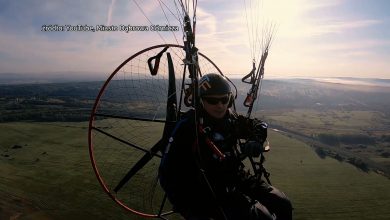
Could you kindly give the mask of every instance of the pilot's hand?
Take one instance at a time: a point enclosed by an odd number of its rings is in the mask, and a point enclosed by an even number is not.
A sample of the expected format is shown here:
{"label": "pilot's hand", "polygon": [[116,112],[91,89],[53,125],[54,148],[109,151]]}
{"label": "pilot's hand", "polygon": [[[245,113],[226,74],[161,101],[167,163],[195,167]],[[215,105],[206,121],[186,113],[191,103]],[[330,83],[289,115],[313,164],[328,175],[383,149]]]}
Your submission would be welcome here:
{"label": "pilot's hand", "polygon": [[245,144],[241,145],[241,152],[245,155],[251,157],[259,157],[260,155],[263,151],[263,144],[253,140],[247,140]]}
{"label": "pilot's hand", "polygon": [[267,137],[267,130],[268,126],[265,122],[258,119],[253,119],[252,124],[252,137],[249,138],[252,140],[259,142],[262,146],[265,141],[266,141]]}

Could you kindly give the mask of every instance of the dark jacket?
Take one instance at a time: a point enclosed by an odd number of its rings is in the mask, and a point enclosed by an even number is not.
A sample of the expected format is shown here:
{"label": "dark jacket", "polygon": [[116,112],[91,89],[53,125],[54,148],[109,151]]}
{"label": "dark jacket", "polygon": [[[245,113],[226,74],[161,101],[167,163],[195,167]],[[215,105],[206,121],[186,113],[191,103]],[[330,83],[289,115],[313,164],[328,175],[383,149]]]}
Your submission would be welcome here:
{"label": "dark jacket", "polygon": [[[173,140],[166,154],[164,154],[159,170],[160,183],[167,194],[169,200],[174,206],[175,210],[179,212],[184,216],[188,215],[207,216],[218,216],[218,206],[224,199],[227,193],[235,188],[240,182],[244,175],[243,168],[237,149],[237,140],[240,138],[246,138],[251,129],[237,128],[238,122],[238,116],[229,111],[223,119],[219,120],[213,120],[204,113],[204,120],[203,127],[206,132],[202,132],[195,128],[195,117],[194,111],[188,111],[176,125],[172,133]],[[205,141],[206,137],[210,139],[226,157],[222,161],[217,157],[210,147]],[[196,135],[200,136],[198,144]]]}

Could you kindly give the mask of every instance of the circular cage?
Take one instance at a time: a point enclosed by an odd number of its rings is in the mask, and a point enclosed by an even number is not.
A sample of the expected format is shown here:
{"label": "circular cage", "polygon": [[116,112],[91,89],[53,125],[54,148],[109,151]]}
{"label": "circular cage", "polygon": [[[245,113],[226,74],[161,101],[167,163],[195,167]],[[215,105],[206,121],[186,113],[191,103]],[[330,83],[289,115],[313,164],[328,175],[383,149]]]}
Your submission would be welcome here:
{"label": "circular cage", "polygon": [[[187,65],[184,64],[185,52],[182,46],[166,44],[149,47],[136,53],[123,62],[109,77],[102,87],[96,99],[90,119],[88,136],[89,144],[90,158],[97,178],[104,190],[114,201],[127,210],[144,217],[158,217],[163,218],[171,213],[172,208],[166,199],[165,195],[158,182],[158,169],[162,155],[161,151],[152,148],[163,138],[164,127],[167,122],[167,101],[171,96],[176,97],[177,111],[184,111],[188,109],[184,104],[183,86],[189,82]],[[203,53],[198,53],[198,62],[200,74],[218,73],[223,75],[219,68],[208,58]],[[173,77],[168,72],[174,70],[174,84],[168,82]],[[168,53],[171,57],[173,66],[169,69]],[[160,54],[159,60],[153,59]],[[174,90],[168,89],[174,85]]]}

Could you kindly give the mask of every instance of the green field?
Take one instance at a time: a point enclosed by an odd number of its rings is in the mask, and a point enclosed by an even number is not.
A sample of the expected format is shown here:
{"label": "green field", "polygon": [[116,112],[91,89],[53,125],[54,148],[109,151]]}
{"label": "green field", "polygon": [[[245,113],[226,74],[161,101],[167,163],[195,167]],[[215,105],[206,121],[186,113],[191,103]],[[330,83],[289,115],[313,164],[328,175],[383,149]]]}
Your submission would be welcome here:
{"label": "green field", "polygon": [[[0,219],[16,218],[21,219],[136,219],[135,215],[127,213],[113,202],[102,190],[93,172],[89,159],[87,141],[87,123],[15,123],[0,123],[0,198]],[[294,219],[390,219],[390,179],[372,172],[364,173],[348,163],[342,163],[330,158],[320,159],[308,145],[275,132],[270,132],[271,151],[266,154],[267,159],[266,166],[271,173],[271,180],[274,185],[282,190],[291,198],[294,208]]]}
{"label": "green field", "polygon": [[390,180],[387,178],[372,172],[366,173],[347,163],[341,163],[336,160],[331,158],[321,159],[315,154],[311,148],[303,143],[279,134],[271,133],[272,148],[268,156],[268,167],[272,174],[272,180],[274,185],[284,190],[292,200],[295,209],[294,213],[295,219],[389,219],[390,215]]}
{"label": "green field", "polygon": [[273,120],[288,127],[292,126],[298,131],[308,135],[313,134],[313,128],[315,128],[318,133],[318,130],[329,131],[333,133],[353,133],[365,131],[366,132],[371,131],[370,135],[378,136],[384,134],[379,131],[384,130],[390,121],[388,117],[382,113],[374,111],[358,111],[336,110],[292,109],[294,110],[282,112],[269,112],[265,113],[267,119]]}
{"label": "green field", "polygon": [[266,120],[272,126],[283,129],[287,129],[297,135],[302,136],[306,139],[312,139],[304,142],[314,144],[315,142],[328,145],[325,148],[333,154],[343,155],[343,160],[348,160],[348,158],[358,158],[366,163],[370,169],[385,173],[385,175],[390,176],[390,144],[389,139],[390,135],[389,131],[390,119],[386,114],[375,111],[358,111],[336,110],[293,109],[289,111],[269,112],[264,112]]}

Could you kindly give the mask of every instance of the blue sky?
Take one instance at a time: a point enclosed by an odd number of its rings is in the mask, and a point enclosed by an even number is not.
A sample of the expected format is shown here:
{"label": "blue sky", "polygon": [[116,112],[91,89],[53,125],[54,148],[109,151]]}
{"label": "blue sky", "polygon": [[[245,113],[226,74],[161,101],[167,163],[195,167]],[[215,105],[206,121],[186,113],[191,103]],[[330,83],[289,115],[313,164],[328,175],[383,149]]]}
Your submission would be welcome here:
{"label": "blue sky", "polygon": [[[261,14],[249,19],[249,25],[254,20],[259,20],[259,29],[269,21],[277,24],[277,31],[266,65],[266,77],[345,77],[390,78],[390,0],[330,0],[326,1],[304,0],[268,0],[262,1]],[[109,74],[124,60],[141,49],[156,44],[164,43],[163,39],[154,32],[131,32],[127,33],[118,31],[106,32],[42,32],[42,25],[117,25],[150,25],[133,0],[89,0],[77,1],[53,0],[15,1],[0,0],[0,73],[47,73],[67,71]],[[197,12],[197,45],[201,52],[209,57],[228,75],[246,74],[251,68],[251,52],[248,35],[247,20],[245,16],[245,3],[249,6],[250,0],[243,1],[199,0]],[[149,0],[141,1],[137,2],[153,24],[165,25],[167,23],[158,1]],[[162,34],[165,42],[172,43],[181,42],[182,36],[181,32],[176,32],[176,40],[171,33]],[[180,25],[168,11],[167,12],[171,25]],[[175,10],[173,2],[164,0],[170,9]],[[247,6],[247,16],[251,13]]]}

